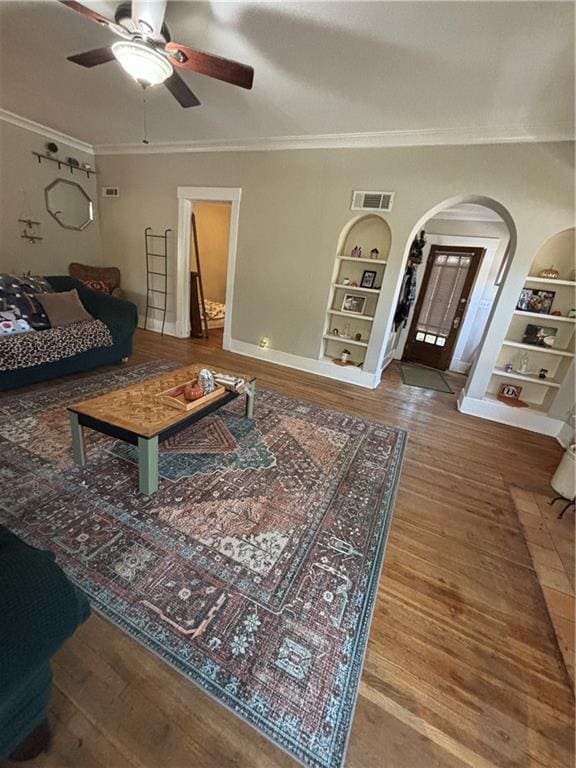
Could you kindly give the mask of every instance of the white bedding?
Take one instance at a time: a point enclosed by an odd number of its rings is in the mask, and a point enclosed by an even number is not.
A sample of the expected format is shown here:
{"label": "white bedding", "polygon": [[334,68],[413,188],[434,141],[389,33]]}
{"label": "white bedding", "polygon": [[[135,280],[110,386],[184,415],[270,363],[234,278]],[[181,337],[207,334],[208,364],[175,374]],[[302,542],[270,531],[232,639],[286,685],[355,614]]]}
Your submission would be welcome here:
{"label": "white bedding", "polygon": [[219,328],[224,326],[225,312],[225,304],[211,300],[205,300],[205,306],[208,323],[208,328]]}

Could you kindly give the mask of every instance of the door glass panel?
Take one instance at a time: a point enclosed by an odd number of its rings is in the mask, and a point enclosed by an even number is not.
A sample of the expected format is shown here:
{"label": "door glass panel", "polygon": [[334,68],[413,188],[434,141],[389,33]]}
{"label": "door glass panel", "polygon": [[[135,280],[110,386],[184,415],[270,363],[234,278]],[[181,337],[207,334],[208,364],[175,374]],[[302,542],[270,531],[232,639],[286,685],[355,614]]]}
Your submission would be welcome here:
{"label": "door glass panel", "polygon": [[[467,274],[471,266],[471,258],[468,254],[446,253],[436,252],[424,298],[417,323],[417,331],[447,337],[451,329]],[[433,343],[437,343],[435,337]]]}
{"label": "door glass panel", "polygon": [[426,334],[425,337],[424,341],[427,343],[434,344],[436,340],[436,336],[433,334]]}
{"label": "door glass panel", "polygon": [[417,332],[416,335],[416,341],[423,341],[425,337],[425,334],[422,332]]}

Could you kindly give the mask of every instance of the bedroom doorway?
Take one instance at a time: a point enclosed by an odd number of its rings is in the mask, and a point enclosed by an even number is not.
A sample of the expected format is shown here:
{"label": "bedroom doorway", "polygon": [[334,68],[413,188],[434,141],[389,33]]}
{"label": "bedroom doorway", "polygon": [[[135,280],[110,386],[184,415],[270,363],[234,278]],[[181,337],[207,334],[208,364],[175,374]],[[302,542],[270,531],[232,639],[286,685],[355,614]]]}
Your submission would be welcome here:
{"label": "bedroom doorway", "polygon": [[[230,349],[232,323],[234,284],[241,192],[241,188],[209,187],[178,187],[178,238],[176,276],[176,336],[190,338],[193,325],[191,321],[194,300],[193,284],[196,279],[192,272],[197,272],[192,221],[193,213],[195,218],[205,303],[209,309],[209,335],[221,334],[221,345],[223,349]],[[196,322],[199,320],[196,308]]]}
{"label": "bedroom doorway", "polygon": [[226,290],[231,214],[231,203],[226,201],[196,201],[192,203],[193,228],[190,255],[190,336],[194,338],[208,338],[213,346],[222,346],[226,308]]}

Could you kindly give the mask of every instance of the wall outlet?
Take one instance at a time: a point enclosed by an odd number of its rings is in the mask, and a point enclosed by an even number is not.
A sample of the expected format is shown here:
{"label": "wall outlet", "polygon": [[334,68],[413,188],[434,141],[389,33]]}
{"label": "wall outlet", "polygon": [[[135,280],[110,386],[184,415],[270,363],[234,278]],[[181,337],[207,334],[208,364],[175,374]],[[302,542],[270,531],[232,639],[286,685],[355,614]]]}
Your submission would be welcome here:
{"label": "wall outlet", "polygon": [[102,187],[102,197],[107,198],[119,198],[120,192],[118,187],[104,186],[106,187]]}
{"label": "wall outlet", "polygon": [[262,348],[267,348],[269,345],[269,339],[265,337],[262,337],[259,342],[259,346]]}

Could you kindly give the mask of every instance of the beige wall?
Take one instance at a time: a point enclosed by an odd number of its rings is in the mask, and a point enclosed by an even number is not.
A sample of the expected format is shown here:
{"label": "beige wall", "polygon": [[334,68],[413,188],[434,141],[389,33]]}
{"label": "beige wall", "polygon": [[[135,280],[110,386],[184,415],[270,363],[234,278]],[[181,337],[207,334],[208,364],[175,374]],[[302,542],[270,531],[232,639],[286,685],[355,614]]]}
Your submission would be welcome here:
{"label": "beige wall", "polygon": [[[193,210],[195,215],[200,256],[200,264],[205,298],[222,303],[226,302],[226,284],[230,227],[231,209],[231,204],[222,202],[199,202],[193,204]],[[192,257],[191,269],[196,270],[196,262]]]}
{"label": "beige wall", "polygon": [[[67,230],[60,226],[46,210],[44,194],[45,187],[58,177],[79,183],[93,201],[98,216],[97,182],[93,175],[88,180],[85,174],[77,172],[71,175],[69,168],[58,169],[56,164],[49,162],[38,163],[31,151],[43,152],[47,139],[41,135],[5,122],[0,122],[0,267],[0,271],[20,273],[30,270],[36,274],[67,274],[69,261],[79,261],[91,264],[101,263],[101,247],[98,219],[82,231]],[[20,237],[23,225],[18,223],[18,218],[30,218],[42,223],[38,229],[43,240],[34,244]],[[57,140],[60,151],[58,155],[64,159],[70,156],[94,166],[94,158]]]}
{"label": "beige wall", "polygon": [[[416,225],[428,219],[431,210],[448,200],[458,201],[469,195],[495,199],[509,211],[518,232],[516,253],[480,355],[472,385],[479,397],[483,394],[526,274],[539,246],[554,233],[573,225],[573,147],[570,143],[526,144],[378,149],[312,150],[99,156],[100,183],[121,186],[120,200],[102,201],[103,250],[107,258],[122,267],[126,286],[142,306],[145,289],[142,242],[144,227],[177,229],[177,186],[221,186],[242,188],[231,338],[254,344],[263,336],[269,337],[271,347],[304,358],[317,358],[339,233],[354,214],[350,209],[351,191],[357,189],[396,191],[394,209],[384,216],[393,232],[390,253],[365,369],[377,371],[390,325],[407,246]],[[171,253],[173,273],[174,242]]]}

